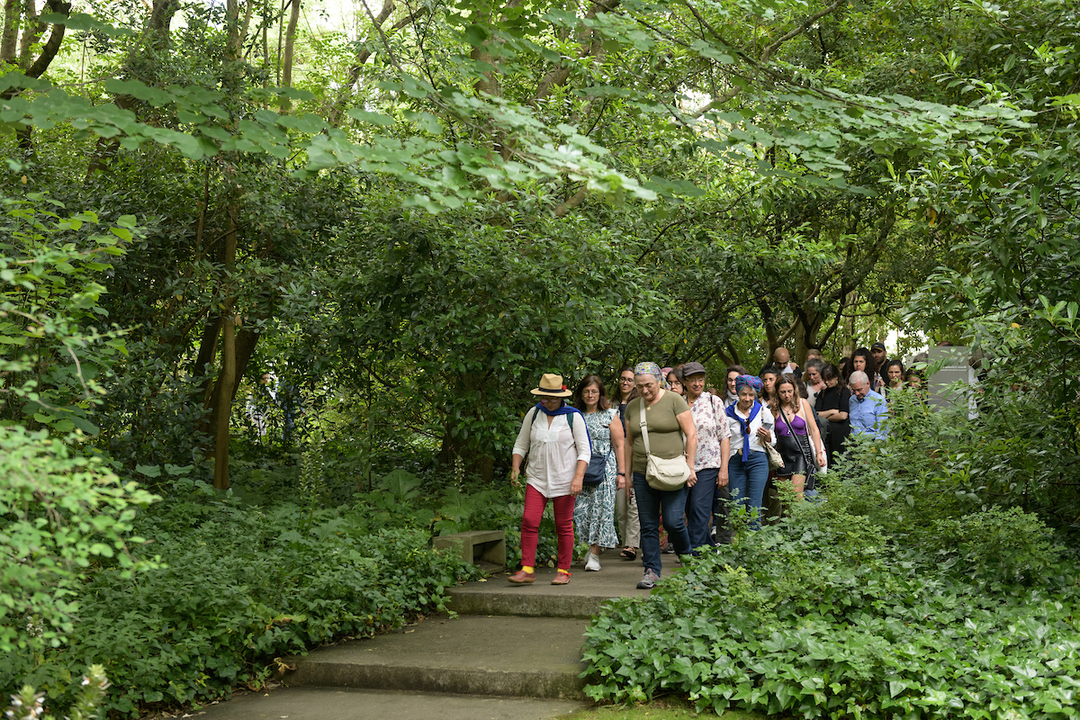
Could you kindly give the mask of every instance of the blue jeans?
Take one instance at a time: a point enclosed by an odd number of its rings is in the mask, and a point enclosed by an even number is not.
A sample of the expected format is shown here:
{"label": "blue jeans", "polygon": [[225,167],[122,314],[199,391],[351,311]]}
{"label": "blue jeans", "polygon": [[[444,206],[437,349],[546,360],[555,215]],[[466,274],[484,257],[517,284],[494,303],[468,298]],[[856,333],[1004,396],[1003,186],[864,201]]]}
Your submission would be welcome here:
{"label": "blue jeans", "polygon": [[709,530],[710,517],[713,513],[714,499],[719,468],[706,468],[696,471],[697,479],[696,484],[689,488],[686,504],[686,521],[690,547],[694,549],[715,544]]}
{"label": "blue jeans", "polygon": [[749,506],[751,514],[751,529],[760,529],[761,513],[764,493],[768,478],[769,469],[767,455],[763,452],[751,451],[745,460],[740,454],[733,455],[729,462],[729,488],[732,499],[744,507]]}
{"label": "blue jeans", "polygon": [[641,530],[641,546],[643,566],[659,575],[661,571],[661,550],[659,540],[659,531],[660,517],[662,511],[664,526],[679,556],[689,554],[690,546],[684,518],[687,494],[686,486],[674,491],[663,491],[655,490],[647,484],[644,474],[634,472],[633,477],[633,486],[638,507]]}

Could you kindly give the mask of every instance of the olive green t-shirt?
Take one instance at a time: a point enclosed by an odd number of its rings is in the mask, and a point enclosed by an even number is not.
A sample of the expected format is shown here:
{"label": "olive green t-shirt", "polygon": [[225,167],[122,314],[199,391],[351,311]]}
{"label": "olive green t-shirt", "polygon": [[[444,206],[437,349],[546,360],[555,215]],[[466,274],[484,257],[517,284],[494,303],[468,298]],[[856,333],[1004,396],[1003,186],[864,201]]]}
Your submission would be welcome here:
{"label": "olive green t-shirt", "polygon": [[[670,459],[682,455],[685,449],[682,431],[676,416],[690,409],[684,398],[672,391],[665,391],[664,395],[654,404],[645,410],[646,414],[651,453],[657,458]],[[632,472],[644,474],[646,467],[646,454],[640,426],[640,415],[644,403],[642,398],[638,398],[627,405],[625,416],[627,436],[633,447],[633,463]]]}

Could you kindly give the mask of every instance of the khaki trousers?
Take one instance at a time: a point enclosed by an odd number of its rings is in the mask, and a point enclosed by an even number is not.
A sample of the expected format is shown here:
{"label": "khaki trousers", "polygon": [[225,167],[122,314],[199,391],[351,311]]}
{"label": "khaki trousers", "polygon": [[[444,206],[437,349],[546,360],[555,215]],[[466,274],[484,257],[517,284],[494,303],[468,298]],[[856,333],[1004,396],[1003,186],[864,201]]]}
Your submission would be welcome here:
{"label": "khaki trousers", "polygon": [[623,546],[639,548],[641,545],[640,524],[637,504],[632,495],[632,488],[627,482],[628,487],[617,491],[616,502],[616,510],[620,534],[622,538]]}

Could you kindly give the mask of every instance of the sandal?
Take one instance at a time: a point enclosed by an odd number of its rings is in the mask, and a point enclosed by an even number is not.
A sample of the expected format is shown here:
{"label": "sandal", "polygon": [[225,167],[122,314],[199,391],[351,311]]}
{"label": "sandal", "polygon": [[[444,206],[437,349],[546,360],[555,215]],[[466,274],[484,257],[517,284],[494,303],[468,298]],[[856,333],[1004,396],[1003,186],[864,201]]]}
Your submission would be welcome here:
{"label": "sandal", "polygon": [[637,554],[636,549],[632,547],[625,547],[621,552],[619,556],[627,560],[635,561]]}

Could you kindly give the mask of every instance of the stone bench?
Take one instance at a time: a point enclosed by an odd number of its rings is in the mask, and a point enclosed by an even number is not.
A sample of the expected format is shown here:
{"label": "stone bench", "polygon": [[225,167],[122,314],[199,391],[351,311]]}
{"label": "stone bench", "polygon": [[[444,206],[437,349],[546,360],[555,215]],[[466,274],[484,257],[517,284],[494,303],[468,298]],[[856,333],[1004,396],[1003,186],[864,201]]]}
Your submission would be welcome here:
{"label": "stone bench", "polygon": [[495,566],[500,569],[505,568],[506,562],[506,544],[504,531],[468,531],[433,538],[434,548],[438,550],[454,548],[459,554],[463,561],[474,564]]}

